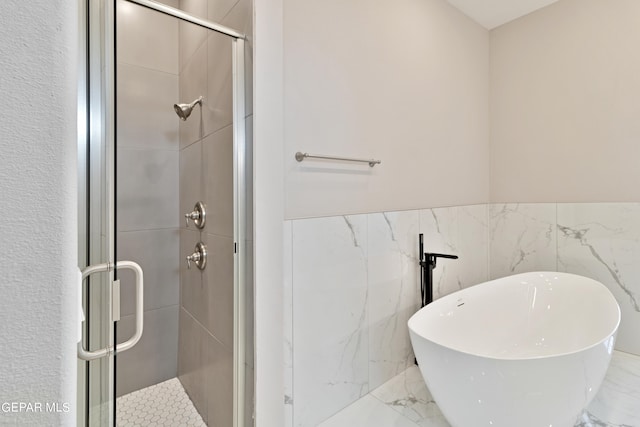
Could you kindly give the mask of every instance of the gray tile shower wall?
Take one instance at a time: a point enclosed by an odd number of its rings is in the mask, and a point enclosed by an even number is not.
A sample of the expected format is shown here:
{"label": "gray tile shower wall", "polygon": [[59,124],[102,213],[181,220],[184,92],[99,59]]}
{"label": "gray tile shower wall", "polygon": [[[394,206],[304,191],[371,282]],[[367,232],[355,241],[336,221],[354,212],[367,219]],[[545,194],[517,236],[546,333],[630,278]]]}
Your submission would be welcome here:
{"label": "gray tile shower wall", "polygon": [[[176,20],[128,2],[117,1],[117,101],[117,231],[117,258],[139,262],[145,274],[144,334],[141,340],[134,348],[118,356],[116,391],[118,396],[164,381],[177,375],[179,287],[179,218],[177,209],[179,198],[179,159],[178,122],[172,107],[178,98],[178,24]],[[122,283],[122,319],[118,324],[118,337],[122,342],[132,334],[134,298],[133,275],[123,271],[119,276]],[[166,2],[177,7],[176,0]]]}
{"label": "gray tile shower wall", "polygon": [[[203,95],[203,102],[186,121],[181,121],[179,131],[179,165],[180,186],[179,193],[181,214],[191,211],[196,201],[203,201],[207,207],[207,221],[204,229],[200,230],[193,225],[180,224],[180,315],[178,365],[178,376],[205,422],[209,425],[231,425],[233,402],[233,322],[234,316],[233,225],[233,104],[232,43],[229,37],[186,23],[179,23],[179,102],[189,102]],[[251,35],[252,5],[251,0],[212,0],[204,1],[180,0],[180,8],[194,15],[217,22]],[[201,271],[194,267],[187,269],[184,257],[193,251],[195,244],[200,241],[206,244],[208,251],[208,262],[205,270]],[[253,367],[252,346],[248,346],[246,365],[250,374]],[[251,61],[247,61],[247,92],[251,93]],[[247,425],[252,425],[252,400],[247,400]],[[247,377],[247,396],[253,396],[253,377]],[[251,115],[247,114],[247,137],[251,138]],[[247,323],[252,324],[251,310],[247,310]],[[247,59],[251,59],[251,47],[249,42]],[[252,240],[240,243],[252,247]],[[247,335],[252,338],[252,328]]]}
{"label": "gray tile shower wall", "polygon": [[493,204],[304,219],[285,221],[285,363],[285,401],[286,426],[315,426],[412,365],[413,361],[406,322],[419,305],[418,233],[425,233],[425,251],[457,254],[459,260],[440,260],[434,272],[434,298],[487,280],[527,271],[544,270],[570,272],[599,280],[611,290],[621,307],[622,317],[616,349],[640,356],[640,266],[637,261],[640,251],[640,203],[568,204],[538,203],[533,204]]}

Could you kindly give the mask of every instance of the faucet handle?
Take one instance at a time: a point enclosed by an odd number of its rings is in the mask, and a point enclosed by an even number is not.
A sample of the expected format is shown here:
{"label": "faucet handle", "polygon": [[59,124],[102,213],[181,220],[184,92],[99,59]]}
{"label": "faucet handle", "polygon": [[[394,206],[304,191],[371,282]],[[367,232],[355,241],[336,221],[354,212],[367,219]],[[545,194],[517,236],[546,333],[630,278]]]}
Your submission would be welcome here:
{"label": "faucet handle", "polygon": [[457,259],[460,258],[456,255],[445,254],[437,253],[424,253],[425,259],[424,263],[429,263],[434,269],[436,265],[437,258]]}
{"label": "faucet handle", "polygon": [[195,223],[195,221],[200,219],[200,213],[194,210],[193,212],[188,213],[184,214],[186,222],[185,224],[187,228],[189,225],[189,220],[193,220]]}
{"label": "faucet handle", "polygon": [[195,204],[194,209],[192,212],[184,214],[187,228],[189,225],[189,220],[192,220],[198,229],[203,229],[205,225],[206,217],[206,205],[200,201]]}
{"label": "faucet handle", "polygon": [[187,264],[187,268],[190,269],[191,267],[191,262],[194,262],[198,269],[202,270],[206,267],[207,255],[207,250],[206,246],[202,242],[198,242],[196,246],[193,253],[186,257]]}

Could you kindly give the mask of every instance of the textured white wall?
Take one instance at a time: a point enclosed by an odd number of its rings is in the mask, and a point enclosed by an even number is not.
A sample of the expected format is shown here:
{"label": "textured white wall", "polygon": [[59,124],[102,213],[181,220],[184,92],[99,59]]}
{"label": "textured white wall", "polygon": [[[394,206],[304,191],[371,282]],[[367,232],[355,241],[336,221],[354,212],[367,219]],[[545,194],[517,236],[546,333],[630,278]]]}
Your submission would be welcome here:
{"label": "textured white wall", "polygon": [[[295,218],[416,208],[486,203],[489,197],[489,32],[443,0],[407,0],[375,2],[330,0],[326,1],[284,0],[284,49],[286,217]],[[382,159],[382,164],[372,169],[365,165],[312,161],[296,162],[293,155],[297,151],[333,155]]]}
{"label": "textured white wall", "polygon": [[491,199],[495,202],[581,202],[638,201],[637,183],[640,179],[637,160],[640,156],[640,102],[640,49],[640,3],[636,0],[563,0],[491,31]]}
{"label": "textured white wall", "polygon": [[[77,31],[77,4],[64,0],[38,0],[28,1],[8,0],[3,3],[0,18],[0,92],[3,98],[0,115],[0,269],[2,293],[0,300],[0,367],[0,404],[7,402],[42,403],[42,412],[11,413],[0,409],[0,425],[75,425],[76,352],[75,347],[76,291],[74,269],[77,264],[76,171],[75,82]],[[46,403],[70,404],[70,413],[46,412]]]}

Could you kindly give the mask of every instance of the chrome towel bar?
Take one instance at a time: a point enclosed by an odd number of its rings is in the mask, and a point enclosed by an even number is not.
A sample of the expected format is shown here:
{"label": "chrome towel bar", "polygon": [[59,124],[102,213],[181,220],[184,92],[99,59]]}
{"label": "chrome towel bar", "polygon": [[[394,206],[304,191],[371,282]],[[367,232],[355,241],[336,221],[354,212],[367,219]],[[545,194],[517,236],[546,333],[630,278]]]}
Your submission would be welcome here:
{"label": "chrome towel bar", "polygon": [[369,167],[373,167],[377,164],[381,164],[381,160],[369,159],[363,159],[340,157],[334,156],[316,155],[307,153],[297,152],[296,151],[295,158],[298,162],[302,162],[306,158],[312,158],[330,160],[346,161],[368,163]]}

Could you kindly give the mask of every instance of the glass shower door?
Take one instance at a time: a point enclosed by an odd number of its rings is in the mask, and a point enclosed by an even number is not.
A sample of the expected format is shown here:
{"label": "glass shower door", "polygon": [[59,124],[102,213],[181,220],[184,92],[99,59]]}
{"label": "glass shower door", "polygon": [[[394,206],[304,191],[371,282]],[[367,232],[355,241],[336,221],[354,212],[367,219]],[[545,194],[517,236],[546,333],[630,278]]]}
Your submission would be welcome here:
{"label": "glass shower door", "polygon": [[[110,0],[85,0],[80,2],[80,50],[83,54],[80,59],[78,94],[78,136],[79,244],[78,265],[81,270],[81,294],[84,320],[81,339],[78,345],[78,425],[95,426],[114,426],[115,354],[133,347],[142,336],[143,275],[139,265],[129,261],[116,261],[115,228],[115,135],[114,50],[114,2]],[[135,275],[136,328],[133,334],[116,347],[116,323],[120,318],[120,283],[117,279],[117,269],[133,270]]]}
{"label": "glass shower door", "polygon": [[[141,6],[156,10],[145,16],[144,25],[160,16],[168,15],[214,31],[218,36],[205,33],[212,52],[223,57],[226,61],[210,60],[210,65],[227,64],[224,91],[218,93],[214,84],[204,93],[206,108],[215,110],[217,100],[227,99],[229,108],[224,110],[226,121],[209,135],[198,135],[198,141],[188,147],[202,146],[200,153],[210,152],[214,169],[225,173],[224,198],[214,197],[222,181],[213,178],[207,229],[199,236],[213,251],[207,272],[197,273],[196,263],[189,272],[194,277],[224,277],[228,301],[224,313],[229,314],[219,338],[207,332],[207,356],[202,359],[217,384],[222,377],[227,390],[222,399],[215,399],[213,405],[223,405],[227,417],[222,425],[243,426],[246,417],[250,425],[251,409],[245,410],[245,385],[247,312],[245,293],[251,282],[245,277],[250,268],[247,257],[251,242],[246,235],[249,201],[247,189],[250,166],[245,139],[245,37],[232,31],[222,34],[217,25],[183,15],[175,8],[167,13],[159,3],[139,0],[80,0],[85,44],[80,50],[86,53],[85,63],[78,72],[86,77],[79,85],[79,108],[80,238],[79,267],[87,269],[83,287],[83,303],[86,319],[79,351],[79,425],[112,426],[117,422],[116,393],[125,394],[127,389],[125,378],[138,380],[151,371],[150,366],[158,366],[163,357],[132,357],[145,353],[167,356],[164,348],[149,346],[155,336],[166,336],[165,322],[147,322],[144,342],[131,352],[121,353],[140,334],[142,323],[136,319],[144,313],[141,294],[133,299],[131,275],[121,273],[121,267],[137,271],[132,262],[117,262],[117,255],[139,260],[148,271],[148,290],[153,291],[166,276],[145,264],[144,256],[158,264],[167,245],[164,235],[190,235],[195,233],[190,224],[188,232],[175,221],[192,209],[195,199],[185,204],[170,204],[171,224],[158,223],[161,214],[149,192],[131,192],[145,179],[149,179],[164,192],[167,188],[156,173],[177,173],[176,163],[156,162],[153,168],[145,166],[140,154],[144,151],[146,161],[178,156],[164,146],[158,147],[162,140],[157,134],[162,126],[155,126],[153,136],[132,133],[131,121],[138,122],[153,109],[169,109],[170,116],[167,120],[179,121],[181,116],[172,110],[172,103],[193,101],[187,90],[176,91],[167,102],[138,104],[144,84],[126,85],[132,76],[152,74],[162,79],[173,78],[166,73],[155,72],[151,67],[134,67],[126,57],[125,43],[137,39],[127,31],[137,28],[120,19]],[[149,292],[147,300],[152,315],[170,310],[162,296]],[[188,266],[185,256],[191,253],[193,246],[176,247],[175,259]],[[200,132],[201,105],[197,105],[188,124]],[[216,354],[215,344],[224,351],[224,370],[217,371]],[[148,245],[138,245],[143,235],[163,237]],[[143,205],[151,216],[141,216],[132,211],[132,205]],[[218,327],[215,317],[203,317],[202,321]],[[135,96],[135,102],[126,104],[126,92]],[[153,142],[153,147],[141,147],[144,139]],[[122,279],[122,313],[120,313],[120,283]],[[224,218],[223,227],[216,222],[216,217]],[[191,398],[204,385],[198,383]],[[187,378],[190,372],[188,367],[181,371]],[[167,185],[178,185],[174,179],[167,181]],[[217,163],[223,158],[227,160],[222,167]],[[159,43],[159,48],[166,50],[166,44]],[[136,364],[127,363],[129,359],[136,359]],[[155,84],[150,90],[159,92]],[[186,315],[186,307],[178,311]],[[119,41],[116,48],[116,27]],[[210,311],[218,316],[222,311]],[[215,408],[211,413],[221,413]]]}

